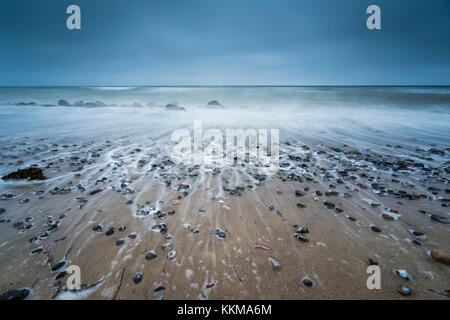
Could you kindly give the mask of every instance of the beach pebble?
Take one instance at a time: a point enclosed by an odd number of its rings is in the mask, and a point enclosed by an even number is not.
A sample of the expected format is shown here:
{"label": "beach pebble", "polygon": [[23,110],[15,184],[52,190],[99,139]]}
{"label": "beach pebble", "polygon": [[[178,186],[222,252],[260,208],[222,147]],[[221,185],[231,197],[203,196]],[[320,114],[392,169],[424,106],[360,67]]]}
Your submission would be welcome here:
{"label": "beach pebble", "polygon": [[436,261],[445,265],[450,265],[450,256],[446,254],[442,251],[438,249],[432,249],[430,253],[432,258]]}
{"label": "beach pebble", "polygon": [[311,287],[315,284],[314,283],[311,279],[307,278],[304,278],[302,281],[303,285],[305,285],[307,287]]}
{"label": "beach pebble", "polygon": [[327,202],[322,203],[328,208],[326,209],[333,209],[335,208],[335,204],[331,202],[325,201]]}
{"label": "beach pebble", "polygon": [[142,273],[137,273],[133,278],[134,283],[137,284],[141,282],[143,278],[143,277]]}
{"label": "beach pebble", "polygon": [[215,234],[219,239],[226,240],[228,237],[228,233],[226,231],[222,230],[219,228],[217,228],[215,232]]}
{"label": "beach pebble", "polygon": [[30,252],[30,256],[31,255],[37,254],[43,251],[43,247],[39,247],[34,249]]}
{"label": "beach pebble", "polygon": [[445,217],[434,214],[433,213],[430,217],[430,219],[436,221],[440,223],[446,224],[450,224],[450,221]]}
{"label": "beach pebble", "polygon": [[371,225],[370,227],[373,231],[377,232],[381,232],[382,230],[378,227],[374,225]]}
{"label": "beach pebble", "polygon": [[414,235],[417,239],[424,241],[427,240],[427,236],[423,233],[419,231],[415,230],[411,230],[413,229],[409,230],[410,233]]}
{"label": "beach pebble", "polygon": [[395,274],[401,278],[408,281],[411,280],[411,276],[410,275],[406,270],[402,269],[396,269],[392,271],[395,273],[393,274]]}
{"label": "beach pebble", "polygon": [[306,208],[306,205],[301,203],[297,203],[297,207],[300,208]]}
{"label": "beach pebble", "polygon": [[281,265],[278,261],[273,258],[271,258],[269,257],[268,259],[271,266],[274,271],[277,271],[281,269]]}
{"label": "beach pebble", "polygon": [[174,250],[170,251],[167,255],[167,257],[169,260],[173,260],[171,259],[175,258],[177,252],[175,251],[177,250]]}
{"label": "beach pebble", "polygon": [[162,300],[164,296],[165,287],[161,285],[160,284],[157,288],[156,287],[154,291],[155,293],[155,300]]}
{"label": "beach pebble", "polygon": [[106,235],[108,236],[112,235],[115,231],[115,229],[116,228],[112,227],[111,228],[107,230]]}
{"label": "beach pebble", "polygon": [[412,295],[411,294],[411,289],[407,286],[405,285],[401,285],[397,290],[401,295],[406,296]]}
{"label": "beach pebble", "polygon": [[62,260],[64,261],[61,261],[52,266],[51,270],[54,271],[56,271],[61,268],[65,265],[66,261]]}
{"label": "beach pebble", "polygon": [[120,226],[119,229],[119,231],[123,232],[124,231],[125,231],[127,227],[125,226]]}
{"label": "beach pebble", "polygon": [[134,233],[130,233],[128,236],[129,238],[134,239],[137,237],[137,234],[133,232]]}
{"label": "beach pebble", "polygon": [[89,195],[94,195],[103,191],[102,189],[97,189],[95,190],[90,192]]}
{"label": "beach pebble", "polygon": [[55,280],[57,280],[66,276],[67,274],[67,272],[66,271],[62,271],[60,272],[59,272],[55,278]]}
{"label": "beach pebble", "polygon": [[94,231],[98,232],[102,232],[103,228],[103,226],[99,224],[95,225],[92,229]]}
{"label": "beach pebble", "polygon": [[9,290],[5,292],[0,296],[0,300],[22,300],[26,298],[30,293],[30,290],[26,289],[22,289],[18,290]]}
{"label": "beach pebble", "polygon": [[305,195],[305,193],[300,190],[295,190],[295,195],[296,197],[300,197]]}
{"label": "beach pebble", "polygon": [[4,213],[5,213],[6,210],[4,208],[0,208],[0,215]]}
{"label": "beach pebble", "polygon": [[156,252],[153,250],[151,250],[146,254],[145,259],[147,260],[151,260],[157,257]]}
{"label": "beach pebble", "polygon": [[382,216],[384,219],[389,220],[394,220],[394,217],[388,214],[384,213],[383,212]]}
{"label": "beach pebble", "polygon": [[300,241],[303,242],[309,242],[309,239],[302,235],[297,233],[295,233],[294,237]]}
{"label": "beach pebble", "polygon": [[125,241],[122,239],[118,239],[116,242],[116,246],[120,246],[120,245],[124,244]]}

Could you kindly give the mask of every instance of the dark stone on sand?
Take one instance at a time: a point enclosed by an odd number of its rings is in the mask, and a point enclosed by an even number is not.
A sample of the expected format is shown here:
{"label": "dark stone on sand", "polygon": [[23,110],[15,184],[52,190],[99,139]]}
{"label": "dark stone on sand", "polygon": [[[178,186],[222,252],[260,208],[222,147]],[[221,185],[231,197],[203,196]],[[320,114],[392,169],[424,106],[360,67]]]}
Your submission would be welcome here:
{"label": "dark stone on sand", "polygon": [[154,250],[151,250],[146,254],[145,259],[147,260],[151,260],[157,257],[157,256]]}
{"label": "dark stone on sand", "polygon": [[61,271],[63,272],[59,272],[55,278],[55,280],[57,280],[66,276],[67,274],[67,272],[65,271]]}
{"label": "dark stone on sand", "polygon": [[4,208],[0,208],[0,215],[4,213],[5,213],[6,210]]}
{"label": "dark stone on sand", "polygon": [[356,221],[357,220],[353,217],[349,216],[347,218],[352,221]]}
{"label": "dark stone on sand", "polygon": [[115,229],[116,228],[112,227],[108,230],[107,229],[106,235],[108,236],[112,235],[115,231]]}
{"label": "dark stone on sand", "polygon": [[219,228],[217,228],[215,232],[215,235],[220,239],[226,240],[228,237],[228,235],[226,231],[222,230]]}
{"label": "dark stone on sand", "polygon": [[337,213],[342,213],[344,210],[340,208],[336,207],[335,210]]}
{"label": "dark stone on sand", "polygon": [[404,285],[403,285],[399,287],[397,291],[402,295],[404,296],[408,296],[411,295],[411,290],[408,286]]}
{"label": "dark stone on sand", "polygon": [[306,278],[302,280],[302,283],[307,287],[312,287],[313,285],[313,281],[307,278]]}
{"label": "dark stone on sand", "polygon": [[27,289],[22,289],[18,290],[9,290],[5,292],[0,296],[0,300],[22,300],[26,298],[29,294],[31,292]]}
{"label": "dark stone on sand", "polygon": [[9,174],[2,177],[3,180],[11,180],[9,179],[16,180],[28,179],[31,180],[46,180],[47,178],[43,175],[43,171],[41,168],[31,167],[30,168],[24,169],[20,169],[16,171],[9,173]]}
{"label": "dark stone on sand", "polygon": [[435,214],[433,214],[429,217],[433,220],[440,223],[446,224],[450,224],[450,222],[446,217],[437,215]]}
{"label": "dark stone on sand", "polygon": [[303,242],[309,242],[309,239],[302,235],[298,233],[295,233],[294,237],[300,241]]}
{"label": "dark stone on sand", "polygon": [[65,100],[63,99],[61,99],[58,101],[58,105],[61,106],[71,106],[71,104]]}
{"label": "dark stone on sand", "polygon": [[301,203],[297,203],[297,207],[300,208],[306,208],[306,205]]}
{"label": "dark stone on sand", "polygon": [[120,239],[116,241],[116,246],[120,246],[120,245],[124,244],[125,241],[122,239]]}
{"label": "dark stone on sand", "polygon": [[381,232],[382,230],[378,227],[374,225],[371,225],[370,227],[373,231],[377,232]]}
{"label": "dark stone on sand", "polygon": [[137,284],[141,282],[143,277],[142,273],[137,273],[133,278],[134,283]]}
{"label": "dark stone on sand", "polygon": [[126,203],[128,205],[130,205],[134,202],[131,200],[127,200]]}
{"label": "dark stone on sand", "polygon": [[295,190],[295,196],[298,197],[303,196],[306,194],[300,190]]}
{"label": "dark stone on sand", "polygon": [[103,226],[98,224],[99,225],[95,225],[92,229],[93,231],[100,232],[103,230]]}
{"label": "dark stone on sand", "polygon": [[335,204],[331,202],[325,201],[327,202],[322,203],[328,208],[326,209],[333,209],[335,208]]}
{"label": "dark stone on sand", "polygon": [[55,271],[59,269],[64,266],[66,262],[65,261],[61,261],[52,266],[51,270],[54,271]]}
{"label": "dark stone on sand", "polygon": [[318,196],[322,196],[323,195],[321,191],[316,191],[316,195]]}
{"label": "dark stone on sand", "polygon": [[102,189],[99,189],[95,190],[89,193],[89,195],[94,195],[98,193],[104,191]]}

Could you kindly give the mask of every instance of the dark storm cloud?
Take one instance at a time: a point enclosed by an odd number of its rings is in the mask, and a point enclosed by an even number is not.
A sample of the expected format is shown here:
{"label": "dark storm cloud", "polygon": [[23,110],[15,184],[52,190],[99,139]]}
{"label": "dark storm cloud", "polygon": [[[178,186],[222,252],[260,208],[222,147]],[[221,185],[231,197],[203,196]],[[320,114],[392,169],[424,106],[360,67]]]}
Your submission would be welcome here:
{"label": "dark storm cloud", "polygon": [[[135,1],[94,0],[3,0],[0,5],[0,85],[132,85],[185,84],[189,85],[256,84],[450,84],[450,5],[448,0],[418,1],[394,0],[384,1],[346,0],[181,0]],[[71,31],[66,28],[66,7],[71,4],[80,5],[82,13],[82,31]],[[382,30],[370,31],[365,26],[367,15],[364,10],[371,4],[380,5],[382,13]]]}

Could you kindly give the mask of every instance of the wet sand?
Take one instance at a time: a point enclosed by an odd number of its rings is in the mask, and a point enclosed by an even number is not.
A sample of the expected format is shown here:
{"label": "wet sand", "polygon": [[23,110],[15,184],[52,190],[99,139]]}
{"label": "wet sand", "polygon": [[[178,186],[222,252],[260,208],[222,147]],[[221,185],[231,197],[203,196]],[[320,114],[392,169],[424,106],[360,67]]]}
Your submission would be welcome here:
{"label": "wet sand", "polygon": [[[168,144],[155,144],[155,139],[139,140],[129,136],[115,139],[67,140],[29,138],[1,145],[2,168],[10,172],[34,163],[43,168],[47,181],[2,181],[1,194],[13,194],[12,198],[0,201],[0,207],[5,209],[0,218],[9,220],[0,224],[0,291],[31,287],[30,299],[155,299],[155,288],[163,286],[165,299],[449,299],[427,289],[446,290],[450,288],[449,267],[433,260],[427,252],[434,248],[450,254],[449,225],[429,219],[432,213],[448,218],[448,169],[450,153],[448,148],[429,152],[431,145],[423,149],[402,149],[412,162],[396,155],[398,147],[384,146],[384,153],[360,148],[356,145],[301,143],[296,139],[282,137],[280,144],[281,167],[274,176],[256,179],[251,168],[223,167],[213,172],[214,166],[184,166],[170,162]],[[80,266],[83,288],[101,282],[90,288],[73,293],[65,288],[67,276],[55,281],[56,275],[70,265]],[[369,259],[377,263],[381,270],[381,290],[369,290],[366,285]],[[298,241],[294,235],[298,227],[307,227],[309,242]],[[407,281],[394,274],[393,269],[406,269],[413,279]],[[411,296],[402,296],[396,291],[404,283],[412,289]],[[29,241],[47,230],[52,223],[57,225],[45,238]],[[274,272],[268,260],[269,256],[281,263],[281,269]],[[214,234],[217,227],[227,232],[227,239],[221,239]],[[418,230],[426,235],[426,240],[415,237],[409,230]],[[167,224],[167,233],[161,234],[155,226],[161,223]],[[155,250],[157,257],[151,260],[144,259],[149,250]],[[132,281],[136,273],[142,273],[143,279],[138,285]],[[51,267],[65,259],[65,265],[52,273]],[[308,288],[301,281],[306,277],[315,284]],[[176,257],[170,260],[166,256],[170,250],[176,250]],[[194,233],[185,228],[186,222],[200,232]],[[396,218],[390,221],[382,217],[383,212]],[[41,246],[43,251],[33,255],[29,252]],[[328,209],[323,202],[332,202],[336,208]],[[372,231],[371,225],[379,226],[381,232]],[[92,229],[99,224],[104,228],[99,232]],[[105,232],[113,227],[116,231],[108,236]],[[338,191],[337,195],[326,195],[326,191]],[[296,196],[295,190],[301,190],[305,195]],[[123,244],[115,245],[122,238]],[[254,246],[266,246],[265,250]]]}

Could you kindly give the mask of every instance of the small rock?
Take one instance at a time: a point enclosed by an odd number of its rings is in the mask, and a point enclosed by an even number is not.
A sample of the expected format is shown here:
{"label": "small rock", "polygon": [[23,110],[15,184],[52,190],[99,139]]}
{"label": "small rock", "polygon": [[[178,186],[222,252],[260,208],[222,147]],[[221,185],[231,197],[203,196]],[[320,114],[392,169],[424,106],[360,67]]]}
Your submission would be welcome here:
{"label": "small rock", "polygon": [[437,249],[432,249],[431,252],[431,257],[436,261],[445,265],[450,265],[450,256],[449,256],[442,251]]}
{"label": "small rock", "polygon": [[63,271],[59,272],[55,278],[55,280],[57,280],[64,277],[68,274],[66,271]]}
{"label": "small rock", "polygon": [[3,180],[20,180],[24,179],[33,180],[46,180],[47,178],[43,175],[43,171],[41,168],[31,167],[30,168],[24,169],[20,169],[16,171],[10,173],[2,177]]}
{"label": "small rock", "polygon": [[90,195],[94,195],[98,193],[104,191],[102,189],[99,189],[92,191],[88,194]]}
{"label": "small rock", "polygon": [[388,214],[384,213],[383,212],[382,216],[384,219],[389,220],[394,220],[394,217]]}
{"label": "small rock", "polygon": [[100,224],[95,225],[92,229],[94,231],[98,232],[102,232],[103,228],[104,227]]}
{"label": "small rock", "polygon": [[308,278],[304,278],[302,281],[303,285],[305,285],[307,287],[312,287],[314,284],[314,282]]}
{"label": "small rock", "polygon": [[445,217],[434,214],[433,213],[430,217],[432,221],[433,220],[436,221],[440,223],[446,224],[450,224],[450,221]]}
{"label": "small rock", "polygon": [[143,278],[143,277],[142,273],[137,273],[133,278],[134,283],[137,284],[141,282]]}
{"label": "small rock", "polygon": [[167,255],[167,259],[172,260],[174,257],[175,259],[176,254],[176,250],[174,250],[170,251]]}
{"label": "small rock", "polygon": [[271,258],[269,257],[268,259],[271,266],[274,271],[277,271],[281,269],[281,265],[278,261],[273,258]]}
{"label": "small rock", "polygon": [[373,231],[377,232],[381,232],[382,230],[378,227],[374,225],[371,225],[370,227]]}
{"label": "small rock", "polygon": [[116,228],[112,227],[111,228],[107,230],[106,235],[108,236],[112,235],[115,231],[115,229]]}
{"label": "small rock", "polygon": [[52,266],[51,270],[54,271],[58,270],[59,269],[65,265],[66,261],[61,261]]}
{"label": "small rock", "polygon": [[215,232],[215,234],[219,239],[226,240],[228,238],[228,234],[227,232],[222,230],[218,228],[217,228]]}
{"label": "small rock", "polygon": [[156,287],[154,291],[155,293],[155,300],[162,300],[164,296],[165,287],[161,285],[160,284],[157,288]]}
{"label": "small rock", "polygon": [[397,291],[402,295],[404,296],[408,296],[411,295],[411,290],[408,286],[404,285],[403,285],[399,287]]}
{"label": "small rock", "polygon": [[402,269],[396,269],[392,271],[395,273],[393,274],[395,274],[401,278],[408,281],[411,280],[411,276],[410,275],[406,270]]}
{"label": "small rock", "polygon": [[0,296],[0,300],[22,300],[24,299],[29,295],[30,291],[31,290],[25,289],[21,289],[19,290],[9,290],[5,292]]}
{"label": "small rock", "polygon": [[116,246],[120,246],[120,245],[124,244],[125,241],[122,239],[118,239],[116,242]]}
{"label": "small rock", "polygon": [[145,259],[147,260],[151,260],[157,257],[156,252],[153,250],[151,250],[146,254]]}

